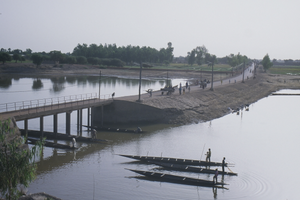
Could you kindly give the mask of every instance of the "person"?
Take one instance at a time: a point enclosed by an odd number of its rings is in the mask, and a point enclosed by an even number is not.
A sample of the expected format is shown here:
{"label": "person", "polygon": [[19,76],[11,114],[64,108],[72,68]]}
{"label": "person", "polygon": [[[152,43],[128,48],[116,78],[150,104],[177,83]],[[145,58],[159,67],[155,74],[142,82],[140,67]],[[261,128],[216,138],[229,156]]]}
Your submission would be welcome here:
{"label": "person", "polygon": [[225,168],[226,163],[225,162],[225,157],[223,157],[222,164],[222,171],[225,172],[224,168]]}
{"label": "person", "polygon": [[186,89],[188,89],[188,82],[186,82]]}
{"label": "person", "polygon": [[140,133],[142,132],[142,129],[139,127],[138,126],[135,132]]}
{"label": "person", "polygon": [[216,185],[218,181],[217,182],[218,170],[216,167],[214,178],[213,176],[213,180]]}
{"label": "person", "polygon": [[206,155],[206,162],[210,162],[211,152],[211,150],[210,147]]}
{"label": "person", "polygon": [[96,139],[96,130],[94,128],[92,131],[92,139]]}
{"label": "person", "polygon": [[73,148],[75,148],[76,142],[76,140],[73,136],[72,140]]}
{"label": "person", "polygon": [[152,97],[152,89],[150,89],[149,94],[150,92],[150,97]]}
{"label": "person", "polygon": [[181,92],[182,86],[180,82],[179,93],[181,96]]}

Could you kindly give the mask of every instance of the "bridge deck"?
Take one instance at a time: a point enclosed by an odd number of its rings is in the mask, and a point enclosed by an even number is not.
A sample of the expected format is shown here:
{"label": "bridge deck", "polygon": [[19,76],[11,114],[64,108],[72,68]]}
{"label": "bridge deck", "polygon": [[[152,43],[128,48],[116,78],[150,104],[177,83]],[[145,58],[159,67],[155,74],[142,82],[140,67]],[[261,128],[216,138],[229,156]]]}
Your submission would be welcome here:
{"label": "bridge deck", "polygon": [[38,118],[36,117],[51,115],[59,113],[68,112],[75,110],[87,108],[95,106],[107,105],[111,103],[112,103],[113,99],[107,99],[105,100],[97,98],[92,99],[78,101],[58,104],[50,105],[45,106],[18,110],[1,113],[0,114],[0,120],[2,120],[7,119],[11,117],[15,117],[16,121],[27,119]]}

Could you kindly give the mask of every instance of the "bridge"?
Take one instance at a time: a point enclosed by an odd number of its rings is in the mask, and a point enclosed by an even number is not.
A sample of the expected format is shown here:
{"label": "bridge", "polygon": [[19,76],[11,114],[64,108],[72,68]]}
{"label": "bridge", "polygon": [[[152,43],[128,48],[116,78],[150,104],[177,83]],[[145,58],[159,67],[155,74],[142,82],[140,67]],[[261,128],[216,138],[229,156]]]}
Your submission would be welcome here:
{"label": "bridge", "polygon": [[53,131],[55,135],[57,132],[57,115],[61,113],[66,113],[66,134],[70,135],[71,117],[71,111],[77,111],[77,126],[78,130],[82,131],[82,109],[88,109],[88,126],[93,126],[93,115],[91,111],[91,107],[101,107],[102,113],[103,116],[103,106],[110,104],[114,101],[113,100],[110,95],[102,95],[100,99],[96,94],[90,93],[88,94],[73,95],[60,97],[40,99],[0,104],[0,120],[4,120],[13,117],[18,121],[24,120],[24,127],[26,134],[28,130],[28,120],[35,118],[40,118],[40,131],[43,136],[43,117],[46,116],[53,115]]}

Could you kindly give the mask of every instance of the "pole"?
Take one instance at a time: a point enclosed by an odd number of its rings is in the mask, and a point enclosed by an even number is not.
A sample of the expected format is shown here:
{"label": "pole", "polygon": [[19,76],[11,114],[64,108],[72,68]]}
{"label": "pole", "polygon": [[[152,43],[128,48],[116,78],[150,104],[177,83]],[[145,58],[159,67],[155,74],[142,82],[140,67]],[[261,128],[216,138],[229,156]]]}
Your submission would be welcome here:
{"label": "pole", "polygon": [[213,87],[213,71],[214,61],[212,64],[212,75],[211,86],[210,90],[213,91],[214,90]]}
{"label": "pole", "polygon": [[168,76],[168,70],[167,72],[167,81],[166,86],[169,87]]}
{"label": "pole", "polygon": [[100,73],[99,84],[99,100],[100,98],[100,94],[101,80],[101,71],[100,69]]}
{"label": "pole", "polygon": [[140,63],[140,73],[139,86],[139,97],[138,102],[142,101],[141,100],[140,98],[141,92],[141,77],[142,67],[142,63]]}
{"label": "pole", "polygon": [[245,83],[244,78],[245,65],[245,61],[244,60],[243,71],[243,78],[242,83]]}

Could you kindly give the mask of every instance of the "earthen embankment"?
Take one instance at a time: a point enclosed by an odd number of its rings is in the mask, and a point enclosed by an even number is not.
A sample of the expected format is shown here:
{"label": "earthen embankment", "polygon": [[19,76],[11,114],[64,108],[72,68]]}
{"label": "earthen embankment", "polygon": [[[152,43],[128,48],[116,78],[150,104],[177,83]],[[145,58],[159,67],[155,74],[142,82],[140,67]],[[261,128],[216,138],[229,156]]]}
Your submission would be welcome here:
{"label": "earthen embankment", "polygon": [[[203,121],[207,121],[224,116],[229,112],[229,107],[235,109],[245,104],[251,104],[269,95],[273,92],[283,89],[300,89],[300,76],[282,75],[272,75],[258,70],[255,80],[252,76],[243,83],[239,81],[235,83],[232,82],[214,87],[214,91],[209,90],[209,87],[202,89],[198,86],[192,86],[190,91],[186,91],[184,95],[179,95],[178,89],[171,95],[161,95],[161,91],[153,92],[152,97],[149,97],[149,94],[143,94],[141,97],[142,102],[136,102],[138,96],[133,96],[118,98],[118,100],[131,102],[128,111],[122,110],[124,116],[129,120],[137,118],[152,121],[151,119],[156,119],[162,123],[181,124],[185,124]],[[26,75],[27,70],[31,76],[35,75],[40,76],[51,76],[78,75],[80,74],[91,75],[99,74],[100,69],[101,71],[103,75],[112,76],[132,77],[139,78],[139,71],[135,70],[117,69],[101,69],[91,66],[85,66],[75,65],[69,66],[65,65],[61,68],[57,68],[50,66],[46,66],[36,69],[32,66],[25,66],[4,66],[0,67],[1,74],[5,76],[12,73],[15,74]],[[189,71],[172,71],[167,74],[169,78],[199,79],[199,72]],[[146,70],[142,72],[142,77],[166,77],[167,73],[155,70]],[[130,107],[139,104],[136,109],[129,109]],[[137,109],[139,114],[142,118],[136,115]],[[143,105],[148,108],[143,110]]]}

